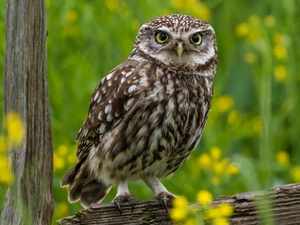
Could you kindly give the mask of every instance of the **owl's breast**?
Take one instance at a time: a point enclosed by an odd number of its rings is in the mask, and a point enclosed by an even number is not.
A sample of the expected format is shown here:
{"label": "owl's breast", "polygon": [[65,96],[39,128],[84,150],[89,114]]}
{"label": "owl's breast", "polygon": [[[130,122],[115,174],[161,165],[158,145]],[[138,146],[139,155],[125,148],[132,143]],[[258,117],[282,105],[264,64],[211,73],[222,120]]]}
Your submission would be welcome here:
{"label": "owl's breast", "polygon": [[138,179],[141,174],[153,174],[159,177],[164,177],[173,172],[184,163],[200,139],[202,132],[206,122],[212,96],[210,83],[203,79],[189,80],[176,79],[170,75],[160,79],[142,81],[150,85],[139,95],[138,104],[130,110],[118,125],[102,138],[101,148],[106,154],[103,158],[103,163],[107,164],[106,167],[112,168],[113,174],[121,176],[125,176],[131,179]]}
{"label": "owl's breast", "polygon": [[[173,90],[169,100],[166,109],[166,119],[168,126],[165,128],[170,130],[173,136],[177,136],[177,141],[176,146],[178,151],[182,151],[182,149],[189,149],[189,151],[194,148],[196,144],[200,138],[206,122],[211,103],[212,97],[212,81],[205,77],[191,77],[188,79],[178,79],[173,82]],[[173,105],[172,110],[169,109],[172,108],[168,105]]]}

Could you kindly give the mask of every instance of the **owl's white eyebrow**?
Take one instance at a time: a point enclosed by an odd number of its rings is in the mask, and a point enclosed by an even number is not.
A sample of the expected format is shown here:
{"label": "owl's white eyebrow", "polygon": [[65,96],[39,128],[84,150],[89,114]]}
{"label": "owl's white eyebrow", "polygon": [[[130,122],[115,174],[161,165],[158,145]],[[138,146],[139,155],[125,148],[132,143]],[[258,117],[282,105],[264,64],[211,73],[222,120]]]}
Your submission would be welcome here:
{"label": "owl's white eyebrow", "polygon": [[170,32],[170,29],[168,27],[162,26],[161,28],[160,26],[157,30],[159,31]]}

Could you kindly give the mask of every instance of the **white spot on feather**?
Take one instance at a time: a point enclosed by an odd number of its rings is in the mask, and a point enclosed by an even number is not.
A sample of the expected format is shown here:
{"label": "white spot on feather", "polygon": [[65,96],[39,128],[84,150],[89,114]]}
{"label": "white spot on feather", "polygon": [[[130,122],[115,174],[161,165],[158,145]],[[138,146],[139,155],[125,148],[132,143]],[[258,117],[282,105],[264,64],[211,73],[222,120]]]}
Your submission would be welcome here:
{"label": "white spot on feather", "polygon": [[135,85],[131,85],[128,89],[128,93],[133,93],[136,89],[137,86]]}
{"label": "white spot on feather", "polygon": [[108,114],[107,117],[107,122],[111,122],[113,119],[112,115],[110,114]]}
{"label": "white spot on feather", "polygon": [[102,113],[104,112],[100,111],[98,115],[98,118],[101,122],[103,120]]}
{"label": "white spot on feather", "polygon": [[109,80],[110,80],[113,74],[114,73],[111,73],[107,75],[106,79]]}
{"label": "white spot on feather", "polygon": [[173,98],[171,98],[168,103],[167,107],[169,108],[166,110],[172,112],[174,110],[175,106]]}
{"label": "white spot on feather", "polygon": [[125,77],[122,77],[120,83],[122,83],[127,79]]}
{"label": "white spot on feather", "polygon": [[128,77],[133,74],[133,71],[128,72],[125,76],[126,77]]}
{"label": "white spot on feather", "polygon": [[105,113],[107,114],[111,111],[112,107],[111,103],[110,105],[109,103],[105,108]]}
{"label": "white spot on feather", "polygon": [[99,92],[97,91],[94,97],[94,102],[95,102],[99,95]]}
{"label": "white spot on feather", "polygon": [[105,131],[105,127],[106,127],[105,123],[101,123],[100,127],[97,129],[99,129],[99,133],[103,133]]}
{"label": "white spot on feather", "polygon": [[133,103],[134,103],[135,98],[134,100],[134,98],[130,98],[127,102],[127,104],[126,102],[127,107],[131,108]]}
{"label": "white spot on feather", "polygon": [[99,96],[96,98],[98,98],[97,103],[99,104],[102,99],[102,96],[99,92]]}

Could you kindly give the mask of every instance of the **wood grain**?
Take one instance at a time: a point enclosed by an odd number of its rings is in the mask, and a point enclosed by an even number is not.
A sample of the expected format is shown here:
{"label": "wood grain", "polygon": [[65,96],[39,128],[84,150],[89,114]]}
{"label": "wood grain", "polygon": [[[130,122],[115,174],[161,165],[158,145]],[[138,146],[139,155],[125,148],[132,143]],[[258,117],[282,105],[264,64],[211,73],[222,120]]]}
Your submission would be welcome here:
{"label": "wood grain", "polygon": [[46,74],[46,21],[45,0],[8,0],[6,4],[6,46],[4,80],[4,116],[11,112],[17,113],[21,118],[25,127],[26,133],[25,139],[21,146],[14,149],[9,149],[9,157],[11,161],[11,167],[14,174],[14,182],[11,183],[6,194],[2,212],[1,224],[6,225],[11,225],[28,224],[32,225],[39,224],[46,225],[51,224],[54,206],[52,189],[53,177],[53,155],[50,112]]}
{"label": "wood grain", "polygon": [[[234,208],[234,214],[229,220],[230,224],[235,225],[273,224],[284,225],[300,224],[300,184],[289,184],[265,191],[241,193],[231,196],[220,197],[212,202],[213,206],[224,202],[231,204]],[[131,214],[131,206],[122,206],[123,215],[121,216],[112,203],[108,203],[95,205],[85,210],[79,211],[76,215],[65,218],[56,222],[59,225],[74,225],[80,224],[84,225],[99,224],[105,224],[109,225],[114,224],[130,224],[134,225],[149,224],[159,225],[157,224],[169,225],[173,224],[170,220],[169,215],[163,208],[161,204],[155,200],[148,201],[137,201],[133,212]]]}

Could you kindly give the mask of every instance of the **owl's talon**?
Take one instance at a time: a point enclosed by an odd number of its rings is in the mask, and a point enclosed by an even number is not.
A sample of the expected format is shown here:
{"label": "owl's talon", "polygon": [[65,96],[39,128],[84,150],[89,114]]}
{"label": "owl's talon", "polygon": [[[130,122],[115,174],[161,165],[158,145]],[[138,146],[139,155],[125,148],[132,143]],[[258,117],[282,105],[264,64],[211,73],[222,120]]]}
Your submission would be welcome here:
{"label": "owl's talon", "polygon": [[161,202],[165,208],[165,209],[168,214],[169,210],[168,212],[168,205],[167,207],[168,203],[168,199],[167,198],[163,198],[162,197]]}
{"label": "owl's talon", "polygon": [[125,192],[125,193],[120,194],[115,197],[113,201],[115,206],[116,206],[121,215],[122,215],[121,206],[124,202],[129,202],[129,203],[131,206],[131,211],[132,213],[134,208],[135,202],[135,197],[129,193]]}
{"label": "owl's talon", "polygon": [[132,214],[135,204],[135,198],[133,195],[130,199],[132,208],[131,207],[131,212]]}
{"label": "owl's talon", "polygon": [[168,204],[170,204],[171,200],[175,198],[176,196],[168,192],[161,192],[160,194],[156,196],[156,199],[160,200],[161,203],[164,207],[167,213],[169,212],[168,208]]}
{"label": "owl's talon", "polygon": [[115,198],[117,199],[114,199],[114,204],[117,208],[120,214],[121,216],[122,214],[121,207],[121,203],[120,203],[119,199]]}

